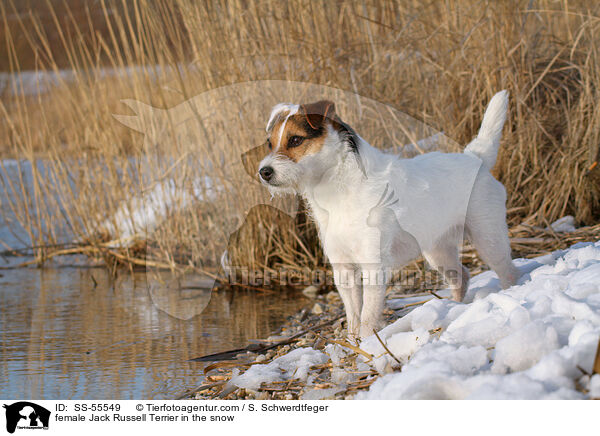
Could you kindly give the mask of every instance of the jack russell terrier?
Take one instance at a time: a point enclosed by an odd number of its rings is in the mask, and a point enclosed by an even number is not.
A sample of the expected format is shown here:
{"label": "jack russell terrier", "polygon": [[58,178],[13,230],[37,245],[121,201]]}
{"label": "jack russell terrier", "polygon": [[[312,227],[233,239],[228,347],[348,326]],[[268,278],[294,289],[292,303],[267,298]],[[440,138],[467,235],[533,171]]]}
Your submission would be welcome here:
{"label": "jack russell terrier", "polygon": [[381,328],[386,289],[390,279],[389,270],[401,268],[422,254],[429,264],[440,271],[449,285],[454,300],[462,302],[468,286],[469,272],[461,263],[458,253],[466,234],[482,258],[498,274],[503,289],[514,285],[520,274],[512,262],[506,219],[506,191],[490,172],[495,164],[508,104],[508,93],[502,90],[492,98],[485,113],[478,135],[461,153],[432,152],[409,159],[404,159],[371,146],[336,114],[334,102],[322,101],[303,105],[279,104],[274,107],[266,127],[270,152],[260,163],[258,172],[262,183],[274,194],[297,193],[303,196],[318,227],[321,243],[334,271],[334,281],[345,306],[349,336],[365,338]]}

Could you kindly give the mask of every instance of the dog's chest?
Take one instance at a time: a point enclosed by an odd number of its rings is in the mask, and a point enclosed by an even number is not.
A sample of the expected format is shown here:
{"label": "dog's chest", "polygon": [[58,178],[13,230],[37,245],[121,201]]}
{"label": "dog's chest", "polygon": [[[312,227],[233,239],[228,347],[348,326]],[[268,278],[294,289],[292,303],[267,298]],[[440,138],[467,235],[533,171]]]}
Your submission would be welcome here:
{"label": "dog's chest", "polygon": [[321,239],[326,253],[329,257],[334,252],[342,253],[348,256],[354,257],[365,249],[365,240],[369,238],[370,229],[357,224],[358,219],[356,220],[348,216],[335,216],[330,216],[328,225],[320,228]]}
{"label": "dog's chest", "polygon": [[379,240],[379,233],[365,225],[368,211],[356,204],[356,199],[338,196],[335,200],[324,196],[311,199],[310,203],[313,216],[317,224],[321,241],[325,252],[331,262],[357,262],[359,257],[364,256],[366,242],[373,238]]}

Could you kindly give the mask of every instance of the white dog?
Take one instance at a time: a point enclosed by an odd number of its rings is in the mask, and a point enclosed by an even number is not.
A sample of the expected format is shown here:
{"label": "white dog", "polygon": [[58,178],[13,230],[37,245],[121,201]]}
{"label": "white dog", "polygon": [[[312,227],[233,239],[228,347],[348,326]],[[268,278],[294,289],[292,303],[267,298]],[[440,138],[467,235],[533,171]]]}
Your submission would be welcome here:
{"label": "white dog", "polygon": [[260,163],[259,174],[262,182],[273,193],[299,193],[304,197],[317,224],[324,251],[333,267],[336,286],[345,305],[349,334],[365,338],[380,328],[390,270],[404,266],[421,253],[430,264],[441,272],[451,287],[453,300],[462,301],[468,285],[469,273],[460,263],[459,252],[465,231],[485,262],[498,274],[503,288],[514,285],[519,275],[512,262],[506,222],[505,189],[489,172],[495,163],[508,103],[507,91],[502,91],[493,97],[487,109],[478,135],[466,148],[463,154],[433,152],[410,159],[403,159],[372,147],[337,116],[333,102],[323,101],[305,105],[281,104],[274,107],[267,125],[269,153]]}

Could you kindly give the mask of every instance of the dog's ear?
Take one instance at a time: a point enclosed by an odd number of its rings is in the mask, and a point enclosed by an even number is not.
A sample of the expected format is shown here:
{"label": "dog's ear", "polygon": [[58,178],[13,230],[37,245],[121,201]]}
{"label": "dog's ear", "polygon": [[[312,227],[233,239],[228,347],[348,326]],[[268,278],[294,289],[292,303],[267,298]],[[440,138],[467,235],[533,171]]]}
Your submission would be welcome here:
{"label": "dog's ear", "polygon": [[316,130],[321,129],[326,118],[333,119],[336,117],[335,110],[335,105],[333,102],[326,100],[322,100],[314,103],[305,104],[301,105],[301,112],[304,114],[309,125],[312,129]]}

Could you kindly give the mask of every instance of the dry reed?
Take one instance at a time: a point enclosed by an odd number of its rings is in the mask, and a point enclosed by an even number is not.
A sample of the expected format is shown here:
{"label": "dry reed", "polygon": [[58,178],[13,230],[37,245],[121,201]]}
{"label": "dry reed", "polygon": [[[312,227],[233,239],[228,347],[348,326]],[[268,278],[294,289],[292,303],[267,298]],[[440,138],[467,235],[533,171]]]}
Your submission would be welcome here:
{"label": "dry reed", "polygon": [[[91,6],[84,2],[69,3],[51,0],[17,3],[11,0],[0,4],[2,69],[14,75],[26,69],[54,75],[56,84],[43,92],[28,91],[20,80],[7,79],[0,91],[0,140],[2,155],[33,163],[30,185],[21,177],[0,181],[7,203],[0,206],[24,227],[38,264],[54,256],[66,233],[92,256],[113,261],[216,271],[222,250],[232,231],[244,222],[248,204],[261,204],[263,196],[236,191],[244,166],[214,166],[221,156],[237,156],[259,143],[269,101],[257,103],[253,119],[217,123],[201,133],[211,140],[193,151],[191,159],[177,160],[191,150],[177,145],[174,120],[165,120],[161,126],[166,133],[157,149],[139,134],[117,122],[111,114],[125,112],[121,99],[140,100],[159,108],[171,108],[207,91],[244,82],[272,79],[318,84],[349,91],[405,112],[464,144],[476,134],[486,104],[493,93],[506,87],[511,93],[510,112],[496,173],[508,190],[509,224],[544,229],[549,222],[571,213],[580,225],[594,225],[600,216],[600,166],[593,164],[599,160],[600,128],[600,20],[597,5],[581,1],[457,2],[380,1],[332,2],[217,1],[204,3],[187,0],[104,0]],[[248,219],[249,227],[235,232],[228,246],[232,262],[253,268],[298,270],[325,266],[313,225],[302,212],[294,216],[254,209]],[[173,162],[179,162],[175,171],[184,186],[198,174],[209,174],[217,188],[216,201],[197,201],[190,207],[170,211],[166,222],[135,245],[116,244],[97,224],[118,212],[127,198],[149,189],[173,172]],[[359,133],[380,147],[381,131],[373,127]],[[526,255],[528,245],[541,252],[553,244],[519,243],[516,250]],[[211,93],[202,110],[224,103]],[[147,180],[138,162],[145,161],[155,178]],[[236,99],[228,98],[229,111],[235,113]],[[206,157],[214,165],[204,167],[198,156]],[[140,105],[131,107],[139,114],[145,110]],[[596,226],[588,237],[599,235]],[[44,169],[34,163],[43,158]]]}

